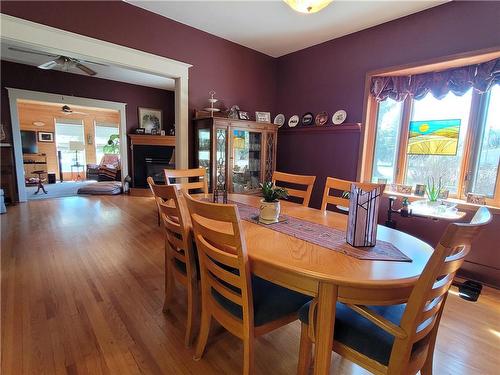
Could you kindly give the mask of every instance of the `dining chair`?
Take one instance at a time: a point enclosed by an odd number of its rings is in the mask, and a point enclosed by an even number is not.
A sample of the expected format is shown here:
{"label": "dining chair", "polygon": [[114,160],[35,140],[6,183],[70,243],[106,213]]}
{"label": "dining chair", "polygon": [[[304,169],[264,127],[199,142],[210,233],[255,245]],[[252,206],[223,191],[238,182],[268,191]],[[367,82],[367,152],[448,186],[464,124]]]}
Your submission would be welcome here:
{"label": "dining chair", "polygon": [[[471,247],[471,243],[491,220],[491,215],[486,207],[480,207],[470,223],[450,223],[440,240],[417,282],[406,304],[386,306],[366,306],[336,303],[334,341],[332,350],[351,361],[376,374],[415,374],[420,370],[422,375],[432,375],[433,356],[438,328],[448,293],[456,272],[461,266]],[[316,301],[312,301],[302,307],[299,313],[302,329],[300,342],[298,374],[307,374],[310,366],[315,329],[314,324]]]}
{"label": "dining chair", "polygon": [[243,231],[236,205],[210,203],[196,200],[185,194],[187,204],[191,217],[200,262],[202,310],[200,331],[194,357],[197,361],[203,355],[208,339],[212,318],[219,322],[229,332],[243,340],[243,375],[252,374],[254,361],[254,339],[291,322],[297,319],[297,310],[312,298],[282,287],[251,274]]}
{"label": "dining chair", "polygon": [[[360,188],[364,191],[370,191],[380,187],[382,193],[385,188],[385,184],[367,183],[356,182],[347,180],[344,180],[332,177],[327,177],[325,184],[322,201],[321,208],[322,212],[326,210],[328,203],[336,206],[349,207],[349,198],[342,196],[343,192],[350,192],[352,184],[353,184]],[[339,196],[330,195],[331,191],[332,190],[341,192],[341,195]]]}
{"label": "dining chair", "polygon": [[165,189],[163,187],[167,185],[158,185],[156,184],[151,176],[147,176],[147,182],[150,189],[153,195],[157,209],[157,216],[158,226],[162,225],[161,224],[161,222],[159,200],[164,199],[164,194]]}
{"label": "dining chair", "polygon": [[276,186],[278,181],[287,183],[288,184],[299,185],[306,186],[306,191],[293,188],[286,188],[289,195],[293,197],[302,198],[303,200],[302,204],[307,207],[309,204],[316,176],[311,176],[291,174],[282,172],[274,171],[272,177],[272,181]]}
{"label": "dining chair", "polygon": [[186,287],[187,295],[187,319],[185,337],[185,345],[189,347],[193,343],[196,325],[199,320],[199,282],[196,252],[191,232],[191,226],[188,212],[186,206],[181,204],[177,186],[169,185],[158,185],[150,184],[157,200],[158,207],[165,231],[165,297],[163,311],[166,312],[169,310],[175,289],[175,283],[177,282]]}
{"label": "dining chair", "polygon": [[[198,189],[202,189],[204,194],[208,194],[207,173],[205,168],[201,167],[200,168],[186,169],[164,169],[166,180],[167,185],[178,185],[181,189],[185,190],[189,193],[191,190]],[[172,182],[171,179],[175,180],[180,179],[185,182]],[[197,178],[197,181],[191,181],[189,180]]]}

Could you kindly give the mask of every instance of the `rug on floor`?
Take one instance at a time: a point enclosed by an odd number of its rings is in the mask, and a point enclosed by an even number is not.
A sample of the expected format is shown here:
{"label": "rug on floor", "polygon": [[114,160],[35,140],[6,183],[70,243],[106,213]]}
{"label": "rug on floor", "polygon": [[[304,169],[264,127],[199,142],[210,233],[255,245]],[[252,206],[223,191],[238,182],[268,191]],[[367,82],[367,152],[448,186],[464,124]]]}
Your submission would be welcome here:
{"label": "rug on floor", "polygon": [[87,180],[85,181],[68,181],[60,182],[53,184],[44,184],[45,189],[48,193],[46,195],[41,189],[36,195],[37,186],[32,186],[26,187],[26,192],[28,200],[39,200],[57,198],[61,197],[76,196],[79,188],[97,183],[93,180]]}
{"label": "rug on floor", "polygon": [[121,182],[115,181],[108,181],[104,182],[96,182],[96,183],[84,186],[78,189],[78,194],[101,195],[116,195],[122,193],[122,186]]}

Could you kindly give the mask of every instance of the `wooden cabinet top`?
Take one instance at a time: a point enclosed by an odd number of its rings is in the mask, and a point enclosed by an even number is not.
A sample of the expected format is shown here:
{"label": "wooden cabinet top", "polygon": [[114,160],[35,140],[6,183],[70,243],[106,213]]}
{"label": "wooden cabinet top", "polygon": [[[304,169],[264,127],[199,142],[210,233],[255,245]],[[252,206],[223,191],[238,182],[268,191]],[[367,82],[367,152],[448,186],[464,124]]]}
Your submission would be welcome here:
{"label": "wooden cabinet top", "polygon": [[207,123],[215,125],[229,126],[233,127],[258,129],[270,131],[278,131],[278,126],[272,123],[256,122],[257,121],[245,120],[234,119],[219,117],[200,117],[194,119],[194,123]]}

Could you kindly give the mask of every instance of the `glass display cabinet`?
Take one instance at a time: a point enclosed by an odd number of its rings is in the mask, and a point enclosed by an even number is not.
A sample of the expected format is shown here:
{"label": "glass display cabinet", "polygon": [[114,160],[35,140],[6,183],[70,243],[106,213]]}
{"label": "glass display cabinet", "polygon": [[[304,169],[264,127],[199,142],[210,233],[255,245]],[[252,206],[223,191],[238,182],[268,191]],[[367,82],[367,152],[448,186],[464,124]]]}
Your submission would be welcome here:
{"label": "glass display cabinet", "polygon": [[275,168],[277,133],[278,127],[274,124],[214,117],[194,119],[194,166],[207,168],[208,185],[211,192],[215,188],[225,190],[229,193],[256,193],[260,188],[259,184],[264,181],[270,181]]}

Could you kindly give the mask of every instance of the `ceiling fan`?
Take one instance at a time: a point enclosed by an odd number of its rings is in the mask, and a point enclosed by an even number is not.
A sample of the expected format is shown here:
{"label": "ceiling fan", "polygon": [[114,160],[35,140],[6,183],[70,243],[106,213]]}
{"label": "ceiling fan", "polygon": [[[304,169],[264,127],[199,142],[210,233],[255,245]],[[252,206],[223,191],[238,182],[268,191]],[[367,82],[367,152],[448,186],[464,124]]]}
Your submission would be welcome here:
{"label": "ceiling fan", "polygon": [[74,58],[62,55],[55,55],[47,53],[13,47],[8,47],[10,50],[18,52],[33,54],[44,56],[52,58],[53,59],[38,66],[39,69],[49,70],[54,68],[57,66],[61,66],[63,71],[67,71],[71,69],[76,68],[82,71],[91,76],[98,74],[94,70],[83,64],[84,63],[89,64],[93,64],[97,65],[106,66],[106,65],[98,63]]}
{"label": "ceiling fan", "polygon": [[67,105],[63,105],[60,112],[63,114],[68,115],[76,114],[87,115],[87,113],[83,112],[75,111],[71,109],[72,108]]}

